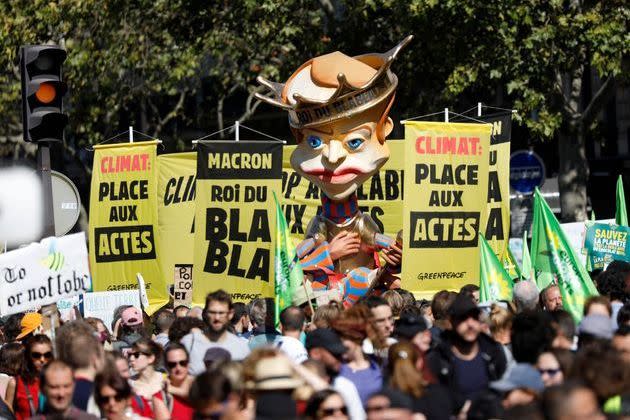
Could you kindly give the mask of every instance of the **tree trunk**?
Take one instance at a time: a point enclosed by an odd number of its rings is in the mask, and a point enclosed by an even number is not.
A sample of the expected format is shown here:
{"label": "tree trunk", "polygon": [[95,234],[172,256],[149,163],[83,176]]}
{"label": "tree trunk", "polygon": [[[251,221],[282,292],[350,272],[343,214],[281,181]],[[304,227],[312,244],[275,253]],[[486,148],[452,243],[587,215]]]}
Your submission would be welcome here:
{"label": "tree trunk", "polygon": [[573,122],[575,123],[564,124],[558,135],[559,165],[558,181],[559,187],[561,210],[561,217],[563,222],[571,222],[587,220],[587,183],[589,175],[589,170],[585,147],[585,131],[581,122]]}

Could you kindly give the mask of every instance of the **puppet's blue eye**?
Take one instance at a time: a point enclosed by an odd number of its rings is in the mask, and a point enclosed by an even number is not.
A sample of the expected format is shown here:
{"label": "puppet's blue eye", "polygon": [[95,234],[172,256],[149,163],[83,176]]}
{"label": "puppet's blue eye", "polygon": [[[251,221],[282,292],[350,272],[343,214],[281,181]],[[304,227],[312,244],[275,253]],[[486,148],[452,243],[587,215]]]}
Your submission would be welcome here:
{"label": "puppet's blue eye", "polygon": [[350,149],[355,150],[361,146],[363,144],[364,140],[359,138],[355,138],[348,141],[347,144]]}
{"label": "puppet's blue eye", "polygon": [[314,150],[322,145],[322,141],[319,137],[311,135],[311,136],[308,137],[307,141],[310,147],[312,147]]}

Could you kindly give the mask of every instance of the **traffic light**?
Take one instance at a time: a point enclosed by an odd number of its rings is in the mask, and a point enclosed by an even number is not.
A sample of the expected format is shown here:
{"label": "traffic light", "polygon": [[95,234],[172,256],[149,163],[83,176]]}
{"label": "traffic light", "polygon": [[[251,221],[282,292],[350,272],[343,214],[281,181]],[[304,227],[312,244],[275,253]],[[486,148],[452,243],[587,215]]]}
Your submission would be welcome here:
{"label": "traffic light", "polygon": [[20,53],[21,83],[22,89],[23,129],[24,140],[28,142],[40,142],[63,141],[63,129],[67,125],[68,117],[63,112],[62,99],[67,90],[67,86],[62,80],[62,65],[67,56],[66,51],[58,46],[49,45],[21,46]]}

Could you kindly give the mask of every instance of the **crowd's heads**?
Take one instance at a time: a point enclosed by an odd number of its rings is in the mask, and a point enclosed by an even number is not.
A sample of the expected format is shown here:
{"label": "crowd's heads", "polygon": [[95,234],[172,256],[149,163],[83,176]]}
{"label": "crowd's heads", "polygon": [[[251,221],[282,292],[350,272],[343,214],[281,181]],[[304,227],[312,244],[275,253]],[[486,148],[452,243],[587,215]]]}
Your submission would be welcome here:
{"label": "crowd's heads", "polygon": [[0,348],[0,373],[2,373],[11,376],[15,376],[21,373],[24,362],[24,347],[22,344],[13,342],[5,344]]}
{"label": "crowd's heads", "polygon": [[537,361],[536,366],[540,374],[545,387],[561,384],[565,378],[565,374],[556,355],[551,351],[547,351],[540,354]]}
{"label": "crowd's heads", "polygon": [[175,315],[169,310],[164,309],[159,311],[154,315],[154,319],[153,321],[156,328],[156,333],[168,333],[168,331],[175,319]]}
{"label": "crowd's heads", "polygon": [[492,337],[497,341],[503,344],[508,344],[511,340],[510,336],[512,327],[513,317],[512,313],[508,310],[495,303],[490,306],[489,326]]}
{"label": "crowd's heads", "polygon": [[215,371],[206,371],[195,378],[190,389],[189,396],[190,403],[199,418],[221,418],[230,404],[237,404],[239,396],[234,393],[230,380],[226,376]]}
{"label": "crowd's heads", "polygon": [[36,334],[27,339],[24,344],[25,349],[24,353],[25,357],[25,362],[23,369],[22,375],[28,382],[34,379],[39,375],[42,370],[54,357],[53,353],[52,342],[46,335],[40,334]]}
{"label": "crowd's heads", "polygon": [[414,344],[421,353],[424,353],[428,351],[431,345],[431,336],[426,319],[421,315],[404,314],[395,322],[394,337],[400,340],[407,340]]}
{"label": "crowd's heads", "polygon": [[383,339],[387,339],[392,335],[394,327],[394,318],[392,310],[386,300],[381,297],[375,296],[370,296],[360,301],[369,308],[371,313],[371,321]]}
{"label": "crowd's heads", "polygon": [[132,390],[127,379],[123,377],[114,369],[110,368],[96,375],[94,386],[94,397],[103,415],[107,418],[123,418],[126,409],[130,403],[132,395]]}
{"label": "crowd's heads", "polygon": [[343,308],[342,304],[336,301],[332,301],[327,304],[322,305],[317,308],[313,316],[312,321],[316,328],[331,328],[333,321],[343,312]]}
{"label": "crowd's heads", "polygon": [[626,364],[630,365],[630,325],[624,325],[619,327],[619,328],[615,333],[612,340],[612,344],[619,353]]}
{"label": "crowd's heads", "polygon": [[607,297],[611,301],[626,302],[629,296],[625,279],[630,271],[626,270],[628,263],[617,261],[613,261],[607,268],[607,269],[598,276],[596,280],[597,289],[600,295]]}
{"label": "crowd's heads", "polygon": [[420,371],[420,352],[413,344],[407,341],[400,341],[391,346],[388,353],[388,369],[390,373],[390,387],[417,398],[421,397],[424,391],[425,381]]}
{"label": "crowd's heads", "polygon": [[551,284],[540,292],[540,304],[542,309],[548,311],[553,311],[558,310],[563,308],[563,302],[561,293],[560,289],[557,284]]}
{"label": "crowd's heads", "polygon": [[133,327],[138,326],[143,324],[143,319],[142,312],[137,308],[132,306],[125,309],[121,312],[121,326]]}
{"label": "crowd's heads", "polygon": [[588,315],[583,317],[579,325],[578,332],[579,346],[583,347],[594,340],[611,340],[613,333],[611,321],[608,316],[596,314],[594,315]]}
{"label": "crowd's heads", "polygon": [[586,301],[583,308],[583,315],[603,315],[609,318],[612,316],[612,310],[610,301],[607,297],[603,296],[590,296]]}
{"label": "crowd's heads", "polygon": [[448,320],[449,316],[448,311],[457,296],[457,293],[446,291],[448,290],[442,290],[435,294],[431,303],[431,310],[436,326],[442,329],[450,329],[451,326]]}
{"label": "crowd's heads", "polygon": [[604,420],[605,417],[601,411],[594,392],[586,386],[578,382],[565,382],[564,384],[548,388],[543,394],[542,403],[542,407],[545,414],[545,418],[549,420],[573,420],[579,418],[587,418],[591,420]]}
{"label": "crowd's heads", "polygon": [[180,318],[188,316],[190,309],[188,306],[184,305],[178,305],[173,309],[173,313],[176,318]]}
{"label": "crowd's heads", "polygon": [[399,391],[385,388],[369,397],[366,406],[367,420],[386,420],[390,419],[409,420],[412,418],[413,402],[409,396]]}
{"label": "crowd's heads", "polygon": [[331,419],[339,420],[341,419],[348,418],[348,410],[344,400],[339,393],[333,390],[328,389],[316,392],[315,392],[308,401],[305,411],[305,416],[308,420]]}
{"label": "crowd's heads", "polygon": [[340,338],[333,330],[327,329],[317,329],[310,332],[306,337],[305,346],[308,352],[310,358],[322,362],[326,368],[330,376],[336,376],[341,367],[342,359],[347,350]]}
{"label": "crowd's heads", "polygon": [[517,362],[535,364],[540,354],[545,351],[551,348],[551,344],[553,340],[554,334],[548,314],[540,311],[525,311],[515,315],[513,319],[511,337],[512,351],[514,358]]}
{"label": "crowd's heads", "polygon": [[21,329],[19,334],[17,335],[16,340],[24,340],[33,335],[41,332],[41,328],[43,320],[42,314],[35,312],[30,312],[25,314],[21,319]]}
{"label": "crowd's heads", "polygon": [[298,379],[295,374],[288,359],[283,355],[275,355],[277,356],[262,358],[256,363],[255,367],[253,388],[258,391],[285,390],[292,390],[303,384],[302,380]]}
{"label": "crowd's heads", "polygon": [[552,347],[561,349],[572,350],[574,345],[574,337],[576,334],[576,326],[572,316],[571,316],[569,312],[562,310],[558,310],[548,313],[551,317],[551,325],[554,335],[552,342]]}
{"label": "crowd's heads", "polygon": [[164,352],[164,365],[168,372],[170,380],[175,382],[180,383],[188,376],[189,356],[188,352],[184,346],[177,342],[173,342],[168,345]]}
{"label": "crowd's heads", "polygon": [[503,407],[507,409],[517,405],[524,405],[533,402],[542,392],[545,386],[540,373],[530,363],[518,363],[509,369],[504,377],[497,381],[491,383],[490,387],[495,390],[503,393],[502,403]]}
{"label": "crowd's heads", "polygon": [[280,318],[280,324],[283,332],[297,332],[303,330],[305,321],[305,317],[303,311],[299,308],[295,306],[289,306],[281,311],[279,318]]}
{"label": "crowd's heads", "polygon": [[230,321],[233,315],[233,305],[232,300],[229,294],[223,290],[218,290],[207,295],[205,305],[203,312],[203,319],[212,333],[220,334],[227,330]]}
{"label": "crowd's heads", "polygon": [[464,294],[458,294],[456,298],[452,303],[448,309],[449,319],[457,339],[470,343],[476,341],[481,331],[481,324],[479,320],[480,310],[469,295]]}
{"label": "crowd's heads", "polygon": [[254,327],[262,328],[267,327],[273,328],[274,324],[274,304],[273,299],[265,298],[257,298],[251,302],[249,310],[250,321]]}
{"label": "crowd's heads", "polygon": [[392,313],[395,318],[399,317],[401,311],[405,304],[405,300],[403,299],[402,295],[399,294],[398,290],[387,290],[382,296],[385,300],[391,309]]}
{"label": "crowd's heads", "polygon": [[185,335],[189,334],[191,330],[195,328],[199,329],[203,331],[206,327],[206,325],[203,321],[199,319],[186,316],[187,317],[180,317],[175,319],[169,330],[168,337],[169,335],[169,342],[179,342]]}
{"label": "crowd's heads", "polygon": [[222,363],[231,361],[231,354],[225,349],[221,347],[210,347],[206,352],[203,360],[207,370],[210,370]]}
{"label": "crowd's heads", "polygon": [[134,343],[129,354],[129,359],[131,367],[137,372],[139,373],[150,367],[154,367],[161,361],[162,349],[158,344],[151,340],[145,338],[141,338]]}
{"label": "crowd's heads", "polygon": [[525,310],[534,310],[537,308],[539,301],[539,292],[534,282],[529,280],[523,280],[515,283],[513,290],[513,300],[519,313]]}
{"label": "crowd's heads", "polygon": [[468,296],[475,304],[479,304],[479,294],[480,290],[479,286],[472,284],[466,284],[460,289],[459,294],[463,294]]}
{"label": "crowd's heads", "polygon": [[59,328],[56,333],[56,345],[58,358],[66,363],[74,369],[85,369],[92,368],[99,371],[102,368],[104,355],[102,346],[98,338],[96,337],[97,333],[91,325],[84,321],[79,320],[66,323]]}
{"label": "crowd's heads", "polygon": [[48,411],[54,413],[63,413],[69,408],[72,403],[72,399],[74,388],[74,380],[72,368],[65,363],[59,360],[53,360],[48,365],[43,368],[41,376],[41,388],[46,399]]}

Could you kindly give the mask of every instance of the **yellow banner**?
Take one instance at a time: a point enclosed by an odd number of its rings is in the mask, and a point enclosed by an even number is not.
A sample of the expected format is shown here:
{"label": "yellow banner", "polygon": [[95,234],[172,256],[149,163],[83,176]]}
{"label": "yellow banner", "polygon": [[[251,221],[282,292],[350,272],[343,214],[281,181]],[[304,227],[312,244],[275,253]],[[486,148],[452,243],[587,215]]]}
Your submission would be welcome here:
{"label": "yellow banner", "polygon": [[[383,233],[394,238],[402,228],[403,169],[404,161],[404,140],[387,140],[390,151],[390,158],[383,167],[357,190],[358,203],[361,210],[366,213],[370,214]],[[321,209],[320,189],[292,169],[290,162],[290,157],[296,146],[285,146],[283,157],[282,192],[282,205],[291,235],[295,243],[301,242],[304,238],[304,234],[309,222]]]}
{"label": "yellow banner", "polygon": [[405,174],[404,226],[402,287],[421,297],[431,297],[438,291],[444,289],[457,290],[466,283],[478,284],[480,267],[478,243],[478,235],[481,227],[482,215],[487,206],[489,154],[491,124],[479,124],[422,122],[406,122],[405,127]]}
{"label": "yellow banner", "polygon": [[233,300],[247,302],[254,298],[274,296],[274,245],[276,222],[273,196],[281,194],[282,144],[278,142],[256,141],[214,141],[197,143],[197,187],[195,203],[195,244],[193,274],[193,304],[203,306],[208,293],[221,288],[231,294]]}
{"label": "yellow banner", "polygon": [[191,276],[193,260],[194,246],[195,183],[197,164],[196,152],[180,153],[158,155],[158,207],[159,261],[163,277],[166,284],[174,284],[174,292],[173,296],[176,303],[186,302],[190,303],[192,296],[192,281]]}
{"label": "yellow banner", "polygon": [[150,314],[168,302],[168,292],[157,261],[158,255],[157,244],[157,192],[156,141],[95,146],[95,151],[90,198],[89,252],[94,291],[138,289],[136,274],[140,273],[145,280],[150,306],[145,310]]}

